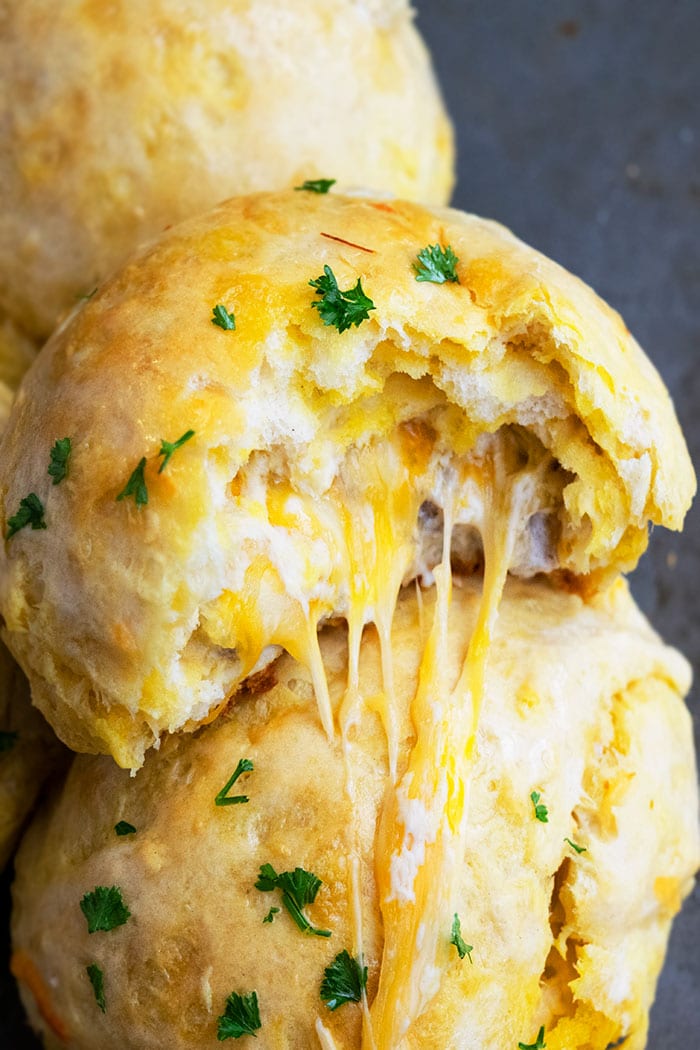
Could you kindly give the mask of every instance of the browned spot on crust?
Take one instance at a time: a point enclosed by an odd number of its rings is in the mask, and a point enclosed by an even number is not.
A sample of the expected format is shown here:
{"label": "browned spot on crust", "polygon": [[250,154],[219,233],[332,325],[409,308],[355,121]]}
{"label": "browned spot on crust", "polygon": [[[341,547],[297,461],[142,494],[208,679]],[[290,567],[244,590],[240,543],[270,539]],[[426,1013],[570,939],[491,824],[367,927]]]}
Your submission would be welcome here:
{"label": "browned spot on crust", "polygon": [[379,202],[372,202],[370,206],[377,210],[386,212],[392,214],[396,213],[395,209],[389,205],[385,203]]}
{"label": "browned spot on crust", "polygon": [[591,586],[587,577],[578,575],[567,569],[557,569],[551,575],[551,580],[555,588],[563,591],[569,594],[577,595],[583,598],[590,592]]}
{"label": "browned spot on crust", "polygon": [[258,696],[270,691],[277,683],[277,679],[275,667],[275,663],[273,662],[258,672],[245,679],[240,688],[239,693],[243,696]]}
{"label": "browned spot on crust", "polygon": [[68,1043],[69,1036],[65,1023],[55,1010],[51,1001],[50,992],[39,970],[29,955],[21,950],[14,953],[11,958],[10,967],[12,973],[16,979],[26,985],[35,1000],[37,1008],[42,1018],[61,1042]]}
{"label": "browned spot on crust", "polygon": [[375,250],[358,244],[334,235],[321,231],[321,236],[334,241],[354,248],[370,254],[376,254]]}

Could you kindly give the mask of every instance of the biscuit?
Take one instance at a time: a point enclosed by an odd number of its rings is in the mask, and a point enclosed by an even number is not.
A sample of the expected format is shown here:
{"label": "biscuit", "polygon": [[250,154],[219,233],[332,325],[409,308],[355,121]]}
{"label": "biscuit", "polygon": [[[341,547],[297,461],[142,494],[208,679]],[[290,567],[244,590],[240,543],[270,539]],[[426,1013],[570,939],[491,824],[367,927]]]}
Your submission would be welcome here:
{"label": "biscuit", "polygon": [[[464,850],[450,857],[456,880],[431,869],[436,855],[427,812],[411,794],[412,751],[420,744],[414,717],[421,663],[434,620],[435,590],[402,592],[394,621],[391,649],[400,744],[396,783],[392,783],[380,710],[385,681],[382,649],[373,626],[363,633],[356,691],[348,691],[348,643],[345,625],[323,628],[319,645],[343,739],[328,740],[317,719],[311,675],[286,654],[247,687],[215,722],[195,733],[169,737],[133,778],[105,757],[77,756],[63,788],[45,801],[17,856],[13,919],[14,969],[32,1023],[50,1050],[69,1045],[76,1050],[194,1050],[214,1045],[229,995],[257,993],[262,1028],[255,1032],[259,1050],[314,1046],[387,1050],[487,1049],[533,1044],[542,1025],[548,1050],[582,1050],[619,1044],[643,1050],[650,1006],[670,927],[700,859],[691,721],[681,698],[690,681],[687,663],[654,635],[620,582],[588,603],[543,581],[508,581],[490,655],[487,695],[471,765]],[[480,605],[480,585],[474,579],[454,588],[444,654],[445,690],[432,698],[448,706]],[[308,923],[331,937],[300,932],[278,891],[255,888],[262,864],[280,873],[300,867],[322,880],[315,899],[303,909]],[[368,966],[367,1001],[329,1010],[320,997],[324,970],[344,949]],[[117,889],[130,915],[122,925],[90,935],[80,902],[98,886]],[[405,957],[392,953],[392,934],[399,909],[415,910],[416,950]],[[227,792],[248,800],[225,807],[214,803],[242,758],[253,764]],[[97,966],[102,976],[105,1012],[101,1012],[86,971]],[[460,960],[453,934],[456,913],[468,954]],[[422,957],[435,929],[435,958],[427,968]],[[428,894],[421,904],[420,867],[428,869]],[[120,838],[113,829],[120,820],[136,830]],[[393,818],[392,797],[403,801]],[[445,765],[435,775],[450,779]]]}
{"label": "biscuit", "polygon": [[47,337],[62,314],[95,288],[133,249],[172,224],[208,208],[232,194],[290,186],[321,177],[435,203],[446,203],[452,189],[454,161],[452,130],[407,0],[341,3],[337,0],[255,0],[123,0],[107,4],[94,0],[10,0],[4,3],[0,39],[0,184],[4,189],[0,226],[0,312],[37,340]]}

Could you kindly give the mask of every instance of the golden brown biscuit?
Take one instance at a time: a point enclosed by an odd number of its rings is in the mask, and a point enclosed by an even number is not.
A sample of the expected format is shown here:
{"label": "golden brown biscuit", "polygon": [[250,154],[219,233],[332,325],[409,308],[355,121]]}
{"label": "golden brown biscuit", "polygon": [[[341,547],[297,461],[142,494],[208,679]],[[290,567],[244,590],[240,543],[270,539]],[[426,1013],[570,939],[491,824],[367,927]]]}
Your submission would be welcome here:
{"label": "golden brown biscuit", "polygon": [[[284,655],[211,726],[167,739],[133,779],[106,758],[78,757],[56,801],[43,807],[17,856],[13,965],[32,1022],[52,1050],[66,1045],[76,1050],[189,1050],[213,1046],[229,995],[257,993],[261,1026],[250,1046],[390,1050],[486,1050],[534,1043],[542,1025],[548,1050],[644,1046],[647,1018],[671,923],[700,859],[691,723],[682,699],[689,671],[680,655],[661,645],[620,583],[590,605],[545,583],[510,581],[504,597],[487,679],[487,696],[472,768],[464,855],[454,857],[458,873],[454,896],[443,903],[434,970],[422,968],[419,949],[407,959],[393,957],[384,936],[398,902],[408,908],[421,864],[431,860],[430,823],[416,798],[401,810],[396,851],[386,827],[392,793],[385,736],[378,714],[384,689],[381,646],[372,627],[363,636],[357,695],[349,694],[346,629],[328,627],[321,636],[322,656],[344,741],[329,742],[317,719],[311,678],[305,667]],[[392,640],[400,745],[397,796],[408,792],[418,671],[434,612],[434,588],[418,599],[410,588],[398,604]],[[279,873],[301,867],[323,880],[315,901],[303,909],[313,928],[331,931],[330,938],[299,932],[278,892],[255,888],[263,864]],[[362,955],[368,968],[367,1005],[348,1003],[332,1013],[320,999],[323,971],[342,950]],[[457,679],[478,609],[480,587],[473,582],[454,592],[445,652],[448,693]],[[130,915],[122,925],[90,934],[80,902],[97,887],[117,888]],[[420,983],[423,999],[397,1026],[389,1008],[396,981],[405,991]],[[228,791],[249,801],[218,807],[214,801],[242,758],[254,764]],[[461,960],[452,939],[455,912],[470,952]],[[100,1010],[86,968],[101,971],[105,1011]],[[420,922],[440,896],[442,883],[434,876]],[[113,829],[120,820],[136,829],[120,838]],[[533,791],[548,819],[537,819]]]}
{"label": "golden brown biscuit", "polygon": [[291,186],[318,177],[335,178],[347,186],[364,186],[434,203],[447,202],[453,182],[453,134],[407,0],[288,0],[283,4],[270,0],[120,0],[108,4],[97,0],[8,0],[3,4],[0,55],[0,310],[35,338],[47,337],[60,315],[93,290],[131,250],[169,225],[210,207],[230,194]]}
{"label": "golden brown biscuit", "polygon": [[[386,635],[400,581],[429,574],[440,558],[446,514],[453,558],[468,568],[486,558],[490,612],[506,570],[524,576],[564,570],[590,587],[607,574],[632,568],[646,545],[648,521],[678,528],[695,486],[693,473],[669,398],[657,374],[621,321],[588,287],[493,223],[460,213],[404,203],[287,192],[236,199],[172,231],[126,266],[51,339],[19,393],[0,450],[0,479],[5,535],[26,521],[0,552],[0,605],[7,643],[31,679],[33,698],[64,741],[77,750],[109,751],[121,765],[134,768],[163,733],[210,719],[234,687],[281,646],[314,670],[321,715],[328,733],[333,727],[316,645],[317,624],[329,616],[344,615],[354,628],[373,620]],[[457,253],[456,284],[417,281],[417,253],[436,243]],[[340,290],[357,298],[359,281],[372,304],[367,319],[340,334],[314,306],[337,313]],[[58,485],[47,473],[54,442],[72,442],[68,477]],[[333,277],[340,289],[320,294]]]}

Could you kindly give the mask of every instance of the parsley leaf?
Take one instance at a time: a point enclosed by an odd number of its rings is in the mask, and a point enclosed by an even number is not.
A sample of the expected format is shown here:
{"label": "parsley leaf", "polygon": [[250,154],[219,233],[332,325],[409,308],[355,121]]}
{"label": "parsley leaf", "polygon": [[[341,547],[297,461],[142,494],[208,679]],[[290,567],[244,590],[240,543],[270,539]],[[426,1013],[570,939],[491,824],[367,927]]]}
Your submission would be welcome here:
{"label": "parsley leaf", "polygon": [[121,820],[114,827],[115,834],[121,837],[136,833],[137,830],[135,826],[125,821]]}
{"label": "parsley leaf", "polygon": [[280,912],[280,908],[272,906],[266,916],[262,919],[263,924],[271,924],[274,920],[274,916]]}
{"label": "parsley leaf", "polygon": [[544,1026],[541,1026],[537,1036],[536,1042],[531,1044],[525,1044],[521,1042],[518,1043],[518,1050],[545,1050],[546,1044],[544,1041],[544,1033],[545,1031]]}
{"label": "parsley leaf", "polygon": [[307,191],[319,194],[326,194],[332,186],[336,183],[337,179],[322,179],[306,180],[302,184],[293,188],[298,191]]}
{"label": "parsley leaf", "polygon": [[346,1003],[361,1001],[363,991],[366,987],[368,972],[367,967],[363,965],[344,948],[325,969],[320,992],[321,998],[329,1009],[333,1011]]}
{"label": "parsley leaf", "polygon": [[46,529],[47,527],[44,517],[44,507],[37,495],[33,492],[21,499],[18,511],[8,519],[8,530],[6,534],[6,539],[10,538],[23,528],[30,526],[34,530]]}
{"label": "parsley leaf", "polygon": [[116,498],[119,501],[133,496],[136,506],[139,507],[148,504],[148,493],[144,477],[144,471],[147,459],[143,456],[139,463],[132,473],[126,485]]}
{"label": "parsley leaf", "polygon": [[121,891],[117,886],[108,887],[102,886],[96,886],[94,891],[86,893],[80,902],[80,906],[87,921],[89,934],[100,931],[109,931],[126,923],[131,914],[122,898]]}
{"label": "parsley leaf", "polygon": [[86,971],[94,992],[96,1002],[103,1013],[106,1013],[106,1003],[104,991],[104,977],[103,972],[97,964],[93,963],[86,967]]}
{"label": "parsley leaf", "polygon": [[232,786],[243,773],[253,771],[254,767],[253,762],[249,759],[240,759],[234,772],[224,786],[215,797],[215,805],[220,806],[225,806],[249,802],[248,796],[244,795],[229,796],[228,793]]}
{"label": "parsley leaf", "polygon": [[53,484],[57,485],[68,476],[68,465],[71,452],[71,437],[56,440],[56,441],[50,453],[50,463],[48,469],[48,473],[53,479]]}
{"label": "parsley leaf", "polygon": [[0,753],[10,751],[14,746],[18,738],[18,733],[15,731],[0,731]]}
{"label": "parsley leaf", "polygon": [[159,468],[158,473],[162,473],[165,468],[168,464],[173,454],[177,450],[195,435],[195,431],[190,429],[174,442],[169,442],[163,439],[161,441],[161,447],[158,455],[164,457],[163,461]]}
{"label": "parsley leaf", "polygon": [[325,326],[335,326],[341,334],[352,326],[358,326],[369,317],[369,311],[376,309],[373,301],[364,294],[359,277],[356,286],[344,292],[339,289],[335,276],[330,266],[324,265],[324,275],[309,281],[309,285],[316,289],[316,294],[323,296],[320,301],[311,303],[312,307],[318,310]]}
{"label": "parsley leaf", "polygon": [[224,1014],[218,1018],[218,1026],[217,1039],[221,1041],[231,1038],[239,1038],[245,1035],[255,1036],[255,1032],[262,1027],[260,1019],[258,1001],[256,991],[242,995],[235,992],[228,996]]}
{"label": "parsley leaf", "polygon": [[450,943],[456,947],[460,959],[463,960],[465,956],[469,957],[470,962],[473,962],[471,954],[473,947],[465,942],[461,934],[461,925],[459,917],[455,912],[452,925]]}
{"label": "parsley leaf", "polygon": [[574,842],[570,839],[565,837],[564,841],[578,854],[582,854],[583,852],[587,852],[587,848],[579,845]]}
{"label": "parsley leaf", "polygon": [[268,892],[278,889],[282,892],[282,903],[298,927],[303,932],[322,937],[331,937],[331,932],[313,927],[303,913],[303,909],[306,905],[314,903],[322,881],[314,874],[300,867],[296,867],[293,872],[285,872],[277,874],[271,864],[263,864],[260,869],[259,877],[255,884],[256,888],[264,892]]}
{"label": "parsley leaf", "polygon": [[213,315],[210,322],[224,330],[235,330],[236,326],[234,313],[230,313],[223,304],[217,304],[212,311]]}
{"label": "parsley leaf", "polygon": [[547,807],[539,802],[541,795],[537,791],[533,791],[530,796],[530,798],[534,806],[535,816],[537,820],[543,823],[548,823],[548,811]]}
{"label": "parsley leaf", "polygon": [[442,284],[446,282],[460,283],[455,268],[459,260],[453,250],[449,245],[444,248],[438,244],[427,246],[418,253],[416,261],[413,265],[416,281]]}

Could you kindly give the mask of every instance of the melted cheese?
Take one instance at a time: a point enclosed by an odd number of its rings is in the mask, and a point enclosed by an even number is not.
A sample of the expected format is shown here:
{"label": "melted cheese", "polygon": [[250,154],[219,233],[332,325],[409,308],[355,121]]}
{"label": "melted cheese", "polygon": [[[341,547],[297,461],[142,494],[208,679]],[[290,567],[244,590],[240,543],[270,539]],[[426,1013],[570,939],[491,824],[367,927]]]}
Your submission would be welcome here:
{"label": "melted cheese", "polygon": [[372,1008],[373,1043],[378,1050],[394,1050],[440,988],[443,973],[455,957],[448,940],[453,916],[458,910],[458,888],[467,848],[469,777],[481,709],[484,700],[487,660],[498,608],[522,516],[531,505],[537,476],[525,471],[510,481],[497,448],[488,468],[483,536],[485,559],[484,587],[478,617],[457,685],[445,681],[447,634],[451,592],[450,547],[454,516],[451,504],[446,504],[442,562],[435,572],[437,594],[433,624],[424,653],[412,715],[416,738],[407,769],[383,815],[376,852],[377,879],[384,922],[384,950],[377,996]]}
{"label": "melted cheese", "polygon": [[[363,998],[363,1050],[395,1050],[439,990],[444,971],[455,960],[449,937],[467,845],[469,781],[480,711],[484,700],[488,653],[500,598],[519,532],[541,505],[546,460],[536,456],[532,467],[522,448],[497,436],[483,438],[477,453],[460,457],[443,450],[428,427],[399,428],[382,441],[349,450],[332,484],[320,495],[294,487],[283,471],[259,460],[236,483],[239,518],[247,519],[247,536],[241,537],[237,582],[208,608],[204,623],[210,640],[229,647],[233,636],[243,668],[251,669],[267,645],[281,645],[310,670],[322,725],[329,736],[335,733],[335,720],[318,641],[318,626],[325,617],[341,612],[348,621],[348,682],[338,718],[346,771],[346,791],[353,809],[357,808],[351,730],[365,715],[359,680],[360,641],[365,624],[375,623],[380,644],[382,692],[370,700],[385,726],[389,774],[394,790],[385,807],[374,850],[385,941],[378,991],[371,1009]],[[396,602],[403,581],[417,573],[419,510],[427,499],[443,509],[442,558],[434,573],[438,595],[411,710],[416,739],[405,771],[398,771],[399,711],[395,695],[391,634]],[[457,682],[445,679],[451,587],[450,556],[455,527],[466,524],[481,533],[485,565],[484,586],[477,623]],[[364,939],[361,901],[362,857],[359,829],[350,831],[350,882],[348,903],[354,954],[362,957]],[[324,1048],[336,1045],[320,1018],[315,1029]]]}

